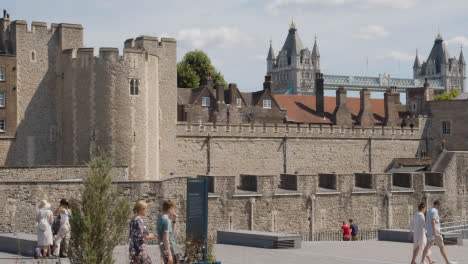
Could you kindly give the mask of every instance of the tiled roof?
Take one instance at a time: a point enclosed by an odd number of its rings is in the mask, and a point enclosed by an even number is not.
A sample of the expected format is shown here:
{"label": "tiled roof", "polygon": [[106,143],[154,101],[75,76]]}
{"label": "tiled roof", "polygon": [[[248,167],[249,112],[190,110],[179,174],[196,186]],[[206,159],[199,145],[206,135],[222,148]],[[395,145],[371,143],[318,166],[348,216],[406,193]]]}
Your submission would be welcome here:
{"label": "tiled roof", "polygon": [[[298,123],[306,123],[329,124],[333,123],[331,118],[336,107],[336,97],[324,97],[325,117],[322,116],[316,113],[316,100],[315,96],[287,95],[275,95],[275,98],[282,108],[287,110],[287,120]],[[382,123],[385,117],[384,99],[371,99],[371,109],[374,114],[375,122],[377,124]],[[360,98],[347,97],[347,106],[354,118],[359,115],[360,107]]]}

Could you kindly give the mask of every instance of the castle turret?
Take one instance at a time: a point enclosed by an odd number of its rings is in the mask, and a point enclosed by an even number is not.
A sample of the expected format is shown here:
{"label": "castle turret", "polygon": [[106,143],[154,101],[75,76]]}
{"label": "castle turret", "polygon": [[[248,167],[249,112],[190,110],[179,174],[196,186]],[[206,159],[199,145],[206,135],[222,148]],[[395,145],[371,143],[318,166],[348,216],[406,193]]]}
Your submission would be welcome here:
{"label": "castle turret", "polygon": [[320,55],[318,46],[317,42],[317,38],[315,35],[314,47],[313,45],[312,55],[312,59],[314,67],[317,71],[320,70]]}
{"label": "castle turret", "polygon": [[267,74],[271,72],[275,63],[275,57],[274,52],[272,46],[272,42],[270,39],[270,46],[267,57]]}
{"label": "castle turret", "polygon": [[463,50],[461,49],[459,57],[459,64],[462,65],[466,65],[465,58],[464,60]]}
{"label": "castle turret", "polygon": [[413,67],[413,73],[414,79],[418,79],[416,78],[418,77],[420,73],[421,65],[418,54],[418,50],[416,50],[416,55]]}

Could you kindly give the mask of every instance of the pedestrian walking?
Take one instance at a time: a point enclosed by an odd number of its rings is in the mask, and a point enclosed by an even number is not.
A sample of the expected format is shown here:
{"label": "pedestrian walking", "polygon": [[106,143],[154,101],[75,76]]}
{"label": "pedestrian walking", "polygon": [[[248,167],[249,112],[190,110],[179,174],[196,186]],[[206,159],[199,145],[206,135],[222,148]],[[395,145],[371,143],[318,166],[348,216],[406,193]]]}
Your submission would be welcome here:
{"label": "pedestrian walking", "polygon": [[352,219],[349,219],[350,229],[351,227],[351,233],[352,241],[356,241],[359,240],[359,233],[358,226],[355,222],[354,224]]}
{"label": "pedestrian walking", "polygon": [[427,213],[426,219],[427,239],[427,244],[424,249],[423,254],[421,261],[422,263],[426,263],[424,261],[430,249],[433,245],[439,246],[441,254],[445,260],[446,264],[455,264],[458,262],[451,261],[449,260],[444,247],[443,239],[440,232],[440,219],[444,217],[439,217],[439,211],[441,206],[439,200],[435,200],[433,204],[433,208],[430,209]]}
{"label": "pedestrian walking", "polygon": [[129,245],[129,255],[131,264],[152,264],[152,260],[148,254],[146,247],[145,240],[151,240],[157,237],[149,232],[142,219],[144,217],[147,215],[147,204],[143,201],[136,202],[133,210],[136,215],[134,219],[130,222],[130,232],[129,236],[130,240]]}
{"label": "pedestrian walking", "polygon": [[53,221],[53,214],[50,208],[50,204],[45,200],[41,200],[38,206],[38,209],[36,213],[36,222],[38,223],[37,244],[36,252],[36,256],[41,257],[47,257],[50,253],[49,247],[53,245],[53,241],[51,225]]}
{"label": "pedestrian walking", "polygon": [[343,241],[350,241],[351,237],[351,231],[350,226],[345,222],[347,221],[343,221],[343,224],[341,228],[342,232],[342,235]]}
{"label": "pedestrian walking", "polygon": [[61,256],[67,257],[67,253],[69,248],[69,243],[71,235],[71,229],[70,225],[69,220],[71,213],[69,203],[66,199],[62,199],[59,206],[56,210],[54,214],[55,215],[60,217],[60,226],[57,234],[55,240],[54,247],[54,251],[53,253],[54,257],[60,257],[61,250],[61,243],[63,242],[62,252]]}
{"label": "pedestrian walking", "polygon": [[[427,212],[425,202],[421,202],[418,206],[418,211],[413,217],[411,226],[411,230],[409,234],[409,239],[413,238],[413,253],[412,257],[411,264],[416,264],[416,259],[419,253],[423,251],[427,243],[425,218],[424,214]],[[430,252],[428,252],[427,257],[430,264],[435,263],[430,257]]]}
{"label": "pedestrian walking", "polygon": [[171,200],[167,200],[163,202],[163,214],[158,218],[157,223],[157,234],[159,239],[160,245],[159,243],[162,258],[165,264],[169,264],[178,263],[178,258],[180,254],[177,245],[176,245],[174,232],[177,221],[177,215],[175,212],[176,204]]}

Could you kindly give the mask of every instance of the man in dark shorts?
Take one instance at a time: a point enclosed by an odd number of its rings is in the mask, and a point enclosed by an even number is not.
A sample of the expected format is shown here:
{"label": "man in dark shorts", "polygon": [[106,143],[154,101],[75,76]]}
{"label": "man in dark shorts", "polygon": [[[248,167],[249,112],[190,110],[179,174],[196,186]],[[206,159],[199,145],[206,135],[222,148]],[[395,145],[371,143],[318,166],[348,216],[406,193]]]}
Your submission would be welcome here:
{"label": "man in dark shorts", "polygon": [[351,230],[351,233],[352,241],[356,241],[359,240],[359,233],[358,226],[355,222],[354,224],[352,219],[349,219],[350,226]]}

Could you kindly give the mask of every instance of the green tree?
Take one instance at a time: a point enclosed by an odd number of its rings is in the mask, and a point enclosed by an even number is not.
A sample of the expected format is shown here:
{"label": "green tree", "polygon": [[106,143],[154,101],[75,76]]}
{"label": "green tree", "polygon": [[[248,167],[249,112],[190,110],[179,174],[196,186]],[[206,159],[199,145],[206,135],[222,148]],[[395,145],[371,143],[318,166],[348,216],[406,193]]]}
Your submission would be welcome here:
{"label": "green tree", "polygon": [[197,88],[201,84],[206,83],[206,73],[211,72],[213,83],[221,82],[225,83],[223,75],[218,71],[215,68],[211,63],[211,61],[207,54],[200,50],[194,50],[186,53],[183,59],[178,63],[177,68],[177,79],[178,87],[189,88]]}
{"label": "green tree", "polygon": [[452,100],[458,96],[460,92],[458,91],[460,90],[454,90],[450,92],[451,93],[445,92],[443,93],[434,97],[434,101],[441,101]]}
{"label": "green tree", "polygon": [[128,224],[131,212],[130,208],[130,204],[128,200],[119,198],[115,186],[112,186],[110,172],[112,167],[110,158],[102,152],[98,152],[98,154],[92,157],[88,165],[90,170],[87,178],[84,182],[81,198],[72,200],[71,205],[72,215],[70,219],[71,229],[71,245],[69,255],[72,263],[103,264],[109,264],[114,263],[112,256],[113,249],[117,246]]}

